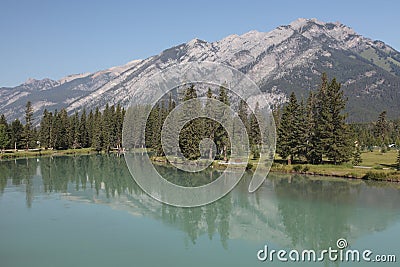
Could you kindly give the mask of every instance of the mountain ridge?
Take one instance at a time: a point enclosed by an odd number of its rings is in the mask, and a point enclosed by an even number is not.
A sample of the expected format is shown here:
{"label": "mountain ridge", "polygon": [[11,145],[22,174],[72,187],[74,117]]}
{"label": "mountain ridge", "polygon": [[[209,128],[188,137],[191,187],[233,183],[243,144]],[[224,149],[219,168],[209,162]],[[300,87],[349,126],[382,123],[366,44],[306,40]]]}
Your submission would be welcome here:
{"label": "mountain ridge", "polygon": [[350,121],[371,121],[383,110],[387,110],[389,119],[400,116],[400,53],[382,41],[369,39],[358,34],[351,28],[339,22],[323,22],[316,19],[308,19],[300,18],[287,25],[282,25],[269,32],[250,31],[241,35],[233,34],[213,43],[195,38],[188,42],[166,49],[159,54],[140,60],[134,60],[123,65],[92,73],[69,75],[57,81],[49,79],[31,80],[13,88],[0,88],[0,112],[12,119],[22,117],[26,100],[32,101],[36,118],[40,117],[44,108],[51,110],[65,108],[70,112],[84,108],[90,109],[97,106],[104,107],[106,103],[127,105],[131,94],[147,78],[162,69],[181,62],[198,61],[220,62],[238,69],[246,74],[262,88],[278,106],[287,100],[287,95],[294,91],[298,97],[305,98],[310,90],[314,90],[318,85],[321,73],[326,72],[330,78],[336,77],[341,82],[346,96],[349,100],[347,109]]}

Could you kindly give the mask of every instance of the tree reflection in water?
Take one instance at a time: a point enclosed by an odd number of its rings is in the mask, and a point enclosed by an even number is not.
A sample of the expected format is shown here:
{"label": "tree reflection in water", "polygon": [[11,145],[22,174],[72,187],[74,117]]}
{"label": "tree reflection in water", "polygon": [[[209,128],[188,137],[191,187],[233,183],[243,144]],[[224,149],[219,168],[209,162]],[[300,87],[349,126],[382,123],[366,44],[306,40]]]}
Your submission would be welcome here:
{"label": "tree reflection in water", "polygon": [[[0,195],[8,187],[13,186],[25,190],[27,207],[35,207],[35,196],[58,193],[71,201],[91,201],[159,220],[186,233],[185,243],[194,245],[199,237],[205,235],[210,239],[219,238],[223,247],[227,248],[230,239],[241,239],[258,242],[270,242],[290,248],[324,249],[335,244],[337,238],[346,238],[351,242],[366,234],[384,229],[399,220],[400,208],[400,191],[397,185],[385,183],[367,183],[360,181],[284,175],[271,173],[263,186],[255,193],[251,194],[247,192],[249,177],[245,177],[233,191],[218,201],[205,206],[194,208],[179,208],[159,203],[145,194],[133,180],[126,166],[124,158],[112,154],[106,155],[47,157],[36,159],[22,159],[0,162]],[[178,181],[187,186],[195,186],[212,181],[219,173],[214,170],[207,170],[201,174],[187,174],[183,176],[181,172],[159,165],[158,170],[172,182]]]}

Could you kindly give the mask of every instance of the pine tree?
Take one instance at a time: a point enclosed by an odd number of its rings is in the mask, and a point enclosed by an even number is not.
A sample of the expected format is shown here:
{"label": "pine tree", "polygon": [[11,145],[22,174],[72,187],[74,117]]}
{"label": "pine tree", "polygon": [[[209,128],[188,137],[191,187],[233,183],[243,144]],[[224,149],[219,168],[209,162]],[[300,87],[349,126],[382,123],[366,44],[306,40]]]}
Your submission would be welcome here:
{"label": "pine tree", "polygon": [[95,114],[94,112],[92,135],[92,147],[98,151],[98,152],[102,150],[103,146],[103,129],[102,131],[103,123],[102,119],[103,121],[102,115],[98,107],[96,107]]}
{"label": "pine tree", "polygon": [[243,152],[248,150],[248,147],[245,147],[245,143],[244,138],[245,136],[249,136],[250,129],[249,118],[249,108],[246,102],[242,99],[239,102],[238,112],[238,116],[241,122],[242,122],[246,132],[242,132],[241,127],[236,126],[240,124],[240,122],[236,122],[233,119],[233,123],[234,135],[232,138],[232,143],[238,145],[236,146],[239,150],[239,154],[243,154]]}
{"label": "pine tree", "polygon": [[51,147],[53,147],[53,149],[57,149],[56,145],[58,144],[58,140],[60,137],[60,127],[59,113],[57,109],[54,112],[53,119],[51,125],[52,123],[51,137],[52,135],[51,140],[52,140]]}
{"label": "pine tree", "polygon": [[28,101],[26,105],[25,113],[25,117],[24,136],[23,134],[25,144],[25,148],[28,150],[33,141],[32,138],[32,123],[33,109],[32,105],[30,101]]}
{"label": "pine tree", "polygon": [[2,114],[0,117],[0,149],[2,150],[9,146],[10,142],[10,137],[9,126],[6,119],[4,115]]}
{"label": "pine tree", "polygon": [[322,154],[323,150],[320,146],[318,137],[316,132],[317,116],[316,95],[311,91],[307,100],[306,109],[305,107],[306,115],[305,119],[306,121],[306,149],[305,154],[308,162],[314,164],[319,164],[322,160]]}
{"label": "pine tree", "polygon": [[313,142],[312,147],[314,148],[314,152],[313,163],[317,164],[322,163],[322,157],[327,148],[328,140],[331,136],[333,129],[332,120],[329,108],[328,99],[328,79],[326,73],[323,73],[321,79],[321,84],[316,94],[315,93],[313,114],[314,122],[314,135],[312,140]]}
{"label": "pine tree", "polygon": [[[176,105],[174,100],[172,98],[172,94],[170,93],[168,98],[168,102],[165,106],[164,100],[161,107],[161,116],[160,114],[161,119],[160,123],[165,127],[161,129],[162,133],[161,137],[163,142],[163,146],[158,148],[159,154],[164,154],[168,156],[177,156],[177,148],[173,145],[176,138],[175,131],[177,128],[176,124],[179,116],[176,116],[176,112],[170,113],[173,109],[174,110]],[[168,121],[168,125],[166,125],[166,119],[169,115]]]}
{"label": "pine tree", "polygon": [[[193,119],[185,124],[181,131],[179,135],[179,145],[184,156],[191,160],[199,158],[200,156],[199,144],[201,140],[201,136],[203,131],[202,126],[202,121],[199,119]],[[195,101],[187,105],[181,110],[181,114],[178,119],[181,123],[183,119],[185,122],[187,117],[194,118],[199,116],[201,110],[201,106],[199,102]],[[183,101],[187,101],[197,98],[197,93],[195,88],[192,83],[184,92]]]}
{"label": "pine tree", "polygon": [[[230,141],[226,129],[220,124],[219,123],[215,132],[215,143],[217,147],[217,152],[219,155],[223,155],[223,158],[226,162],[228,159],[228,153],[229,155]],[[226,85],[221,85],[219,89],[218,101],[222,102],[225,106],[230,106],[230,104],[227,92]],[[228,118],[226,113],[222,111],[217,111],[221,114],[216,115],[224,122],[226,128],[227,127],[229,126],[230,118]]]}
{"label": "pine tree", "polygon": [[158,146],[159,148],[161,130],[160,119],[160,109],[159,105],[156,105],[152,107],[152,108],[147,119],[145,129],[145,142],[146,148],[149,148],[157,152]]}
{"label": "pine tree", "polygon": [[239,103],[238,115],[241,120],[247,131],[249,131],[249,126],[248,115],[249,117],[248,111],[248,107],[246,103],[242,98]]}
{"label": "pine tree", "polygon": [[1,114],[0,117],[0,124],[7,125],[8,125],[7,120],[4,114]]}
{"label": "pine tree", "polygon": [[21,120],[16,119],[11,123],[10,130],[10,144],[14,149],[18,149],[24,147],[24,141],[23,143],[22,138],[24,131],[24,127],[20,121]]}
{"label": "pine tree", "polygon": [[118,149],[120,149],[122,145],[122,134],[123,122],[124,118],[123,117],[121,105],[118,102],[115,112],[115,144]]}
{"label": "pine tree", "polygon": [[378,144],[381,148],[383,152],[386,152],[386,147],[385,145],[388,132],[388,123],[386,117],[388,112],[384,111],[379,114],[379,115],[375,125],[375,137],[377,138]]}
{"label": "pine tree", "polygon": [[[124,117],[124,126],[123,130],[124,140],[124,149],[129,150],[135,148],[151,148],[150,143],[152,133],[150,127],[149,118],[145,115],[151,113],[151,105],[142,106],[138,106],[133,107],[129,107]],[[123,113],[121,111],[121,116]]]}
{"label": "pine tree", "polygon": [[40,123],[39,139],[42,147],[48,148],[52,146],[52,128],[53,118],[52,113],[45,109],[43,113],[42,119]]}
{"label": "pine tree", "polygon": [[83,110],[80,118],[78,130],[79,132],[80,133],[78,142],[82,148],[86,148],[89,147],[89,135],[88,131],[86,113],[86,109],[84,108]]}
{"label": "pine tree", "polygon": [[308,120],[307,105],[305,104],[303,98],[299,104],[299,106],[296,120],[297,122],[296,134],[298,141],[298,145],[296,146],[295,153],[300,159],[307,159],[308,145],[307,141],[308,142],[311,130],[311,129],[308,128]]}
{"label": "pine tree", "polygon": [[69,124],[69,128],[67,129],[68,143],[68,147],[71,148],[75,149],[79,147],[80,147],[79,142],[80,137],[79,124],[79,116],[77,111],[75,111],[74,115],[73,115],[68,118]]}
{"label": "pine tree", "polygon": [[289,165],[293,160],[293,159],[299,155],[300,147],[302,143],[300,139],[299,132],[301,120],[300,119],[300,108],[295,95],[293,91],[289,98],[289,103],[284,108],[282,114],[280,126],[278,129],[277,153],[284,159],[289,157],[288,161]]}
{"label": "pine tree", "polygon": [[[204,108],[205,109],[203,113],[204,115],[205,113],[206,118],[210,118],[204,120],[204,137],[208,138],[214,142],[215,136],[216,131],[219,124],[215,120],[211,119],[213,117],[214,109],[214,105],[212,101],[215,99],[212,92],[211,88],[208,88],[206,96],[207,98]],[[208,150],[208,157],[211,161],[213,158],[213,154],[217,151],[213,151],[213,146],[211,143],[210,146]]]}
{"label": "pine tree", "polygon": [[10,138],[10,125],[8,123],[6,118],[4,114],[1,114],[0,117],[0,125],[4,125],[5,127],[8,139]]}
{"label": "pine tree", "polygon": [[54,137],[54,141],[53,139],[55,149],[67,149],[69,144],[68,142],[69,140],[68,136],[69,136],[68,130],[69,128],[69,120],[67,112],[64,108],[61,111],[56,114],[55,113],[53,126]]}
{"label": "pine tree", "polygon": [[219,89],[219,93],[218,100],[226,105],[230,106],[227,90],[225,83],[224,85],[220,86]]}
{"label": "pine tree", "polygon": [[349,129],[345,122],[346,115],[342,114],[347,100],[343,97],[343,92],[339,83],[337,83],[335,78],[329,83],[326,74],[324,73],[321,79],[321,84],[316,94],[310,94],[307,107],[308,109],[308,118],[311,118],[308,123],[312,124],[314,130],[308,138],[309,140],[307,152],[308,156],[308,160],[314,164],[322,163],[322,156],[324,155],[334,162],[335,164],[345,162],[349,160],[351,156],[351,138]]}
{"label": "pine tree", "polygon": [[164,99],[162,99],[159,108],[159,119],[158,117],[159,123],[158,121],[159,129],[159,138],[157,141],[156,151],[158,156],[164,156],[164,153],[161,141],[161,132],[162,132],[165,120],[168,114],[168,107],[165,103]]}
{"label": "pine tree", "polygon": [[257,102],[253,112],[250,113],[249,118],[249,140],[251,152],[253,156],[254,159],[259,158],[260,154],[261,136],[261,134],[259,124],[257,119],[257,115],[259,111],[259,103]]}
{"label": "pine tree", "polygon": [[[39,132],[37,128],[35,126],[32,130],[32,141],[33,139],[32,145],[37,146],[35,147],[40,147],[39,134]],[[36,141],[36,142],[34,141],[35,139]]]}
{"label": "pine tree", "polygon": [[87,146],[90,147],[94,147],[93,144],[93,140],[94,132],[93,134],[94,128],[94,117],[93,110],[90,110],[87,120],[87,124],[88,138],[88,142]]}
{"label": "pine tree", "polygon": [[68,129],[70,129],[70,122],[68,114],[66,110],[67,109],[62,109],[59,114],[60,118],[61,128],[61,132],[60,130],[61,136],[59,146],[59,148],[64,149],[68,149],[69,147],[68,140],[69,132],[68,134]]}
{"label": "pine tree", "polygon": [[7,132],[7,128],[5,124],[0,124],[0,149],[3,153],[3,151],[8,145],[10,140]]}
{"label": "pine tree", "polygon": [[103,147],[107,152],[110,150],[111,146],[111,132],[110,132],[112,125],[111,111],[109,106],[108,103],[107,103],[105,108],[102,114],[102,128],[101,126],[102,133]]}
{"label": "pine tree", "polygon": [[272,115],[274,119],[276,129],[278,129],[280,125],[281,113],[281,108],[279,106],[275,105],[273,105],[272,108]]}
{"label": "pine tree", "polygon": [[110,106],[109,115],[108,121],[109,120],[110,129],[108,129],[110,137],[110,148],[112,148],[116,147],[117,139],[117,134],[118,128],[116,118],[115,105]]}
{"label": "pine tree", "polygon": [[350,160],[352,148],[350,132],[349,128],[345,121],[346,115],[342,114],[346,104],[347,100],[344,96],[340,85],[334,77],[328,87],[327,96],[327,101],[329,110],[329,114],[328,119],[326,122],[330,132],[328,130],[326,137],[325,150],[326,156],[336,164],[348,161]]}

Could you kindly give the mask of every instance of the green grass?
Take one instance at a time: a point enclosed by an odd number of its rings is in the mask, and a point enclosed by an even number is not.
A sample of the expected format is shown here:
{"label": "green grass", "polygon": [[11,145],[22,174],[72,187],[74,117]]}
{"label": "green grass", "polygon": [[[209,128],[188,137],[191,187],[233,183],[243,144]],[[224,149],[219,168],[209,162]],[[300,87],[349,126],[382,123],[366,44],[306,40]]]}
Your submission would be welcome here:
{"label": "green grass", "polygon": [[[301,173],[313,175],[320,175],[324,176],[362,179],[385,180],[400,181],[400,172],[395,172],[395,165],[397,154],[397,150],[392,150],[382,154],[379,150],[371,152],[364,152],[361,154],[363,161],[360,165],[367,168],[361,168],[355,167],[350,163],[346,163],[337,165],[324,163],[320,165],[304,164],[299,164],[295,163],[291,165],[284,164],[282,159],[277,156],[274,158],[276,159],[271,168],[271,172],[290,173]],[[254,169],[256,167],[266,168],[266,163],[260,163],[251,157],[247,166],[247,169]],[[165,157],[153,157],[152,160],[160,162],[165,162]],[[217,168],[223,166],[216,160],[213,165]],[[239,159],[243,162],[247,161],[244,159]]]}
{"label": "green grass", "polygon": [[376,150],[372,152],[363,152],[361,156],[362,160],[363,160],[361,164],[359,164],[363,166],[374,167],[382,166],[380,167],[387,167],[394,166],[397,156],[398,151],[393,149],[385,153],[381,153],[380,151]]}
{"label": "green grass", "polygon": [[363,161],[360,165],[368,168],[358,168],[349,163],[339,164],[341,165],[325,164],[318,165],[304,164],[296,164],[288,165],[275,162],[270,171],[283,172],[288,172],[304,173],[314,175],[341,177],[378,180],[393,181],[400,181],[400,172],[395,171],[395,164],[397,156],[397,150],[392,150],[382,154],[380,151],[366,152],[361,153]]}
{"label": "green grass", "polygon": [[21,150],[10,152],[0,153],[0,159],[26,158],[44,156],[55,156],[68,155],[81,154],[85,154],[96,153],[95,149],[89,148],[80,148],[82,149],[78,149],[56,150],[50,150],[30,151]]}

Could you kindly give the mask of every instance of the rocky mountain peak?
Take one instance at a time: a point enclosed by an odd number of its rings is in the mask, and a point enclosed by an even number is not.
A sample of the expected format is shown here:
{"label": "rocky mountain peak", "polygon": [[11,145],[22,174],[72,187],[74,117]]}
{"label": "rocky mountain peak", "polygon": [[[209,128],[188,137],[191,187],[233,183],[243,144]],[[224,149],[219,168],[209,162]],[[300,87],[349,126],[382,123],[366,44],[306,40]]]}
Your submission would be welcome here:
{"label": "rocky mountain peak", "polygon": [[23,84],[14,88],[0,88],[0,111],[12,119],[23,117],[23,108],[28,100],[37,103],[34,107],[38,118],[45,108],[52,110],[65,108],[70,112],[79,111],[84,107],[88,110],[97,106],[104,107],[106,103],[112,104],[119,103],[126,105],[131,95],[147,79],[164,68],[181,62],[194,61],[211,61],[225,63],[245,73],[259,85],[265,93],[279,105],[285,101],[287,95],[293,91],[300,97],[306,97],[309,91],[317,87],[322,72],[326,72],[331,77],[335,77],[342,83],[345,94],[349,99],[348,111],[350,120],[361,121],[371,120],[385,108],[391,117],[399,116],[400,90],[400,53],[381,41],[374,41],[358,34],[351,28],[339,22],[323,22],[316,19],[299,18],[287,25],[280,26],[269,32],[251,31],[240,35],[233,34],[213,43],[195,38],[186,43],[169,48],[154,56],[141,60],[135,60],[123,65],[96,72],[66,76],[58,81],[47,79],[40,80],[30,79]]}
{"label": "rocky mountain peak", "polygon": [[48,78],[46,78],[39,80],[33,78],[29,78],[20,86],[30,90],[45,90],[53,87],[59,85],[59,82]]}

